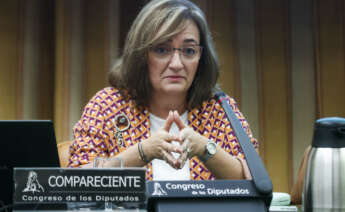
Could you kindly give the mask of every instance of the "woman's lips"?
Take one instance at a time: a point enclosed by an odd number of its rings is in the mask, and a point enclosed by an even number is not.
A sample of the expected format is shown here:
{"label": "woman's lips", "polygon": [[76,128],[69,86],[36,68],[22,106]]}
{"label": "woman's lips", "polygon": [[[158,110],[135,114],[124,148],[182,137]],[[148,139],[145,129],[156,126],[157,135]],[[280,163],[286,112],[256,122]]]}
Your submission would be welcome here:
{"label": "woman's lips", "polygon": [[179,81],[185,78],[181,76],[166,76],[168,77],[164,77],[171,81]]}
{"label": "woman's lips", "polygon": [[170,75],[172,76],[167,76],[164,78],[169,78],[174,79],[185,78],[183,76],[175,75]]}

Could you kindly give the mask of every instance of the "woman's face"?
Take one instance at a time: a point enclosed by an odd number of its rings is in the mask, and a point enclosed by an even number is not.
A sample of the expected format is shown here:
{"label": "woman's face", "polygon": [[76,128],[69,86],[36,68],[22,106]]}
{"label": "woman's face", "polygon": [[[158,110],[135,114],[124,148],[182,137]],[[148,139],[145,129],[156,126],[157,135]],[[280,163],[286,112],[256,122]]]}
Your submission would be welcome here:
{"label": "woman's face", "polygon": [[200,45],[200,37],[197,25],[191,20],[185,29],[170,40],[166,42],[150,48],[148,55],[148,66],[150,82],[153,88],[153,94],[180,95],[186,95],[193,81],[198,65],[201,52]]}

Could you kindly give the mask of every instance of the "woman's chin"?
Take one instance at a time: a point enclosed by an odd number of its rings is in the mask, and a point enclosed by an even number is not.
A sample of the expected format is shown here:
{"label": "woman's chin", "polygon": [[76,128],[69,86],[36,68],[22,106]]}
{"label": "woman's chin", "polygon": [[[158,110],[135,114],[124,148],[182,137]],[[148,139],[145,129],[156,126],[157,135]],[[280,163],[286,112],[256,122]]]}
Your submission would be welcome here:
{"label": "woman's chin", "polygon": [[185,95],[187,93],[188,89],[187,89],[183,86],[184,87],[180,86],[170,86],[164,89],[164,93],[172,95]]}

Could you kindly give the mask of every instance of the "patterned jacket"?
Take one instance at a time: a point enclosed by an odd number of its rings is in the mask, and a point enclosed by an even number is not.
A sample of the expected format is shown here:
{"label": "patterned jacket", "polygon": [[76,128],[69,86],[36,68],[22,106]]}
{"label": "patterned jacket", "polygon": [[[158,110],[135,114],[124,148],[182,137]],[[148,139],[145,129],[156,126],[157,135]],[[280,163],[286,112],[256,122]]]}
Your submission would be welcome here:
{"label": "patterned jacket", "polygon": [[[81,165],[89,163],[96,157],[107,157],[116,155],[133,145],[150,136],[150,130],[149,111],[146,109],[140,110],[136,108],[133,100],[126,101],[117,89],[109,87],[98,92],[89,102],[84,109],[81,119],[74,127],[74,141],[71,147],[71,156],[69,164],[70,167],[77,167]],[[243,157],[242,151],[234,134],[231,126],[222,107],[214,98],[203,103],[201,108],[196,108],[188,111],[188,125],[202,135],[214,141],[231,155]],[[190,158],[190,169],[191,179],[196,180],[212,180],[216,178],[197,157]],[[129,128],[123,132],[123,142],[119,141],[119,137],[116,133],[117,131],[114,123],[115,117],[121,113],[128,117],[130,124]],[[255,148],[258,148],[258,143],[253,137],[247,122],[239,110],[235,101],[231,98],[227,96],[228,101],[238,117],[251,140]],[[146,165],[147,170],[146,177],[148,180],[152,180],[152,163]]]}

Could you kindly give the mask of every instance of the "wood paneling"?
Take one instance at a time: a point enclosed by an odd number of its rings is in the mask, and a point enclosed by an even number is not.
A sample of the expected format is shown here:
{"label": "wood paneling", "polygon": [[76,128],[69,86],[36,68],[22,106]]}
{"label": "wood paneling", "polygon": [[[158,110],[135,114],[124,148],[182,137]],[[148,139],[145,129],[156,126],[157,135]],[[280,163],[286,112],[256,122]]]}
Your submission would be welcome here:
{"label": "wood paneling", "polygon": [[38,107],[38,112],[37,119],[47,119],[54,120],[54,100],[55,78],[55,13],[55,5],[54,1],[39,0],[39,16],[40,20],[38,24],[39,24],[39,38],[40,42],[39,51],[39,63],[38,67],[39,71],[39,76],[37,80],[38,85],[38,90],[34,91],[39,94]]}
{"label": "wood paneling", "polygon": [[148,2],[151,0],[138,0],[132,1],[134,0],[130,0],[128,1],[120,1],[119,6],[120,4],[120,12],[119,10],[120,16],[120,33],[119,31],[120,38],[119,36],[120,42],[120,51],[121,53],[124,46],[124,43],[131,25],[143,6]]}
{"label": "wood paneling", "polygon": [[56,55],[55,86],[55,111],[54,115],[55,119],[54,125],[55,124],[56,137],[58,142],[64,141],[69,139],[69,131],[71,127],[69,123],[69,115],[70,83],[71,61],[71,30],[72,10],[72,2],[66,0],[61,1],[56,1]]}
{"label": "wood paneling", "polygon": [[217,54],[218,54],[220,65],[220,77],[218,82],[223,91],[234,98],[238,102],[239,106],[241,101],[240,96],[241,90],[241,86],[238,57],[236,30],[235,31],[236,25],[236,17],[234,8],[233,1],[212,1],[212,4],[208,4],[207,14],[209,14],[208,18],[211,24],[211,31],[213,36]]}
{"label": "wood paneling", "polygon": [[0,53],[1,57],[0,62],[1,71],[0,74],[2,99],[4,102],[1,106],[1,119],[53,119],[54,85],[54,42],[54,2],[48,1],[36,0],[26,1],[21,0],[17,1],[3,1],[1,8],[1,30],[0,43],[1,49]]}
{"label": "wood paneling", "polygon": [[293,152],[292,158],[294,179],[297,179],[297,175],[301,159],[302,160],[305,149],[311,144],[313,134],[313,130],[316,114],[315,77],[314,47],[312,21],[312,0],[292,0],[290,3],[291,49],[291,61],[292,83],[292,97],[293,111],[291,115],[292,116]]}
{"label": "wood paneling", "polygon": [[[257,74],[256,66],[255,33],[254,0],[241,0],[239,1],[235,1],[236,5],[236,28],[238,48],[237,54],[239,59],[239,71],[241,75],[241,92],[240,96],[241,100],[241,111],[246,117],[255,138],[259,138],[260,135],[259,128],[258,95]],[[263,146],[259,140],[259,142],[261,147]]]}
{"label": "wood paneling", "polygon": [[316,40],[316,44],[317,82],[317,88],[318,96],[317,100],[318,110],[318,117],[337,116],[345,117],[345,98],[344,94],[345,88],[345,52],[344,15],[344,0],[331,0],[329,1],[315,0],[314,5],[314,16]]}
{"label": "wood paneling", "polygon": [[23,119],[53,119],[54,101],[54,75],[55,71],[54,62],[55,61],[54,54],[55,41],[54,28],[54,2],[41,0],[32,0],[30,1],[23,1],[24,13],[23,11],[24,30],[21,36],[23,36],[23,46],[24,52],[22,58],[23,62],[20,62],[24,80],[22,81],[23,87]]}
{"label": "wood paneling", "polygon": [[72,129],[76,122],[80,119],[82,111],[86,103],[84,88],[87,86],[84,82],[85,69],[84,62],[84,29],[83,4],[83,0],[72,0],[72,6],[73,14],[70,21],[71,23],[71,38],[73,41],[70,46],[71,56],[70,79],[70,84],[69,103],[70,101],[69,110],[69,136],[68,140],[73,138],[73,133]]}
{"label": "wood paneling", "polygon": [[85,76],[84,82],[85,84],[84,90],[85,90],[86,98],[89,99],[99,90],[107,86],[107,74],[109,70],[110,66],[108,56],[109,58],[109,50],[108,41],[104,38],[110,38],[106,36],[109,32],[108,24],[109,22],[108,1],[100,1],[95,4],[93,0],[83,1],[84,5],[84,20],[86,25],[84,27],[85,36],[84,38]]}
{"label": "wood paneling", "polygon": [[257,54],[259,95],[260,129],[260,141],[264,146],[263,156],[266,167],[272,179],[274,191],[288,192],[291,177],[289,172],[291,165],[289,161],[291,152],[291,123],[290,116],[291,112],[290,87],[289,52],[288,21],[288,14],[286,1],[266,0],[256,1],[257,39],[256,38],[257,47]]}
{"label": "wood paneling", "polygon": [[18,119],[18,113],[17,106],[20,102],[18,95],[22,86],[18,85],[20,78],[20,65],[18,61],[21,56],[23,50],[23,46],[19,45],[23,42],[21,40],[22,38],[19,33],[21,25],[20,14],[21,8],[20,1],[13,0],[6,0],[1,2],[0,13],[0,60],[0,97],[0,119]]}

